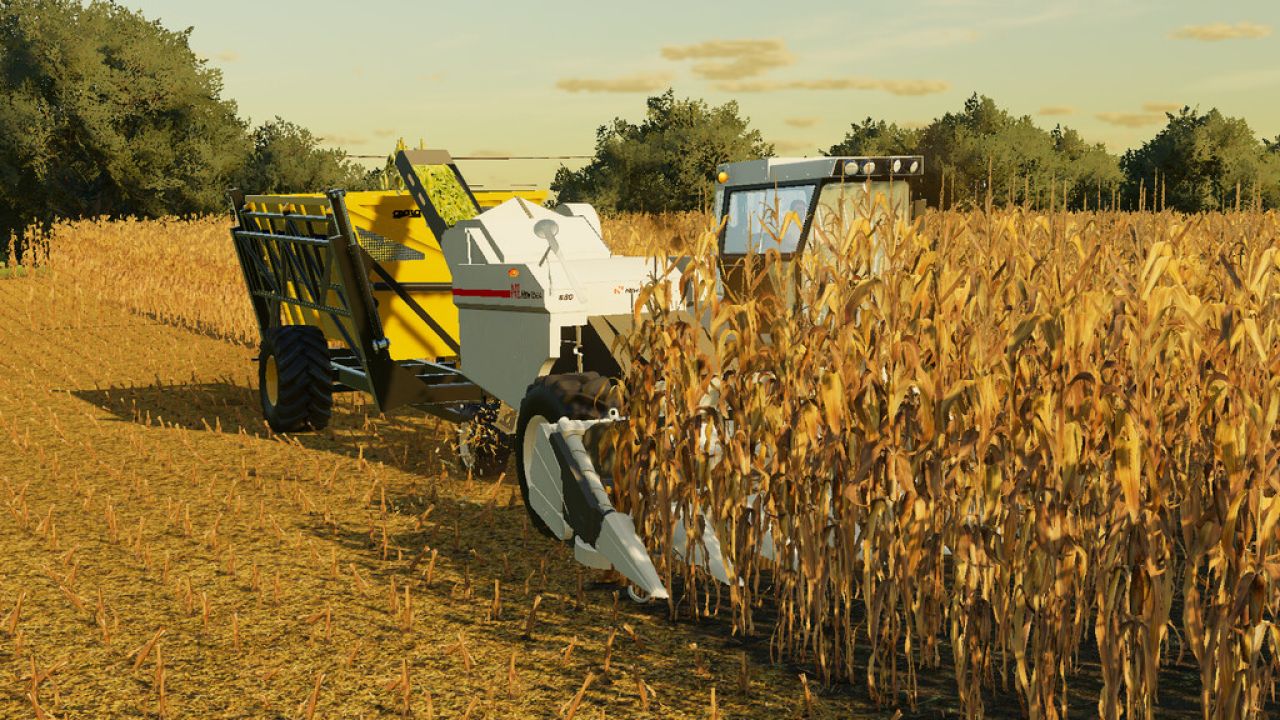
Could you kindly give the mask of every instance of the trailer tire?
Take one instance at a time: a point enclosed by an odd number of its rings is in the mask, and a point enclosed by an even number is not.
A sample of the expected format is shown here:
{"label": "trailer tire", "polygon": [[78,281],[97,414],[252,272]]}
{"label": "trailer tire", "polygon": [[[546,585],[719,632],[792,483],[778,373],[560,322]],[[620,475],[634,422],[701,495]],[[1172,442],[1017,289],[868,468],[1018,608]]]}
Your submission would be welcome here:
{"label": "trailer tire", "polygon": [[278,433],[290,433],[321,430],[327,426],[332,414],[334,377],[325,336],[319,328],[302,325],[289,325],[276,328],[263,340],[259,359],[259,394],[264,417],[272,430]]}
{"label": "trailer tire", "polygon": [[540,378],[529,386],[520,406],[513,449],[516,459],[517,475],[523,500],[532,525],[542,534],[554,539],[560,539],[534,510],[529,503],[529,487],[526,465],[529,460],[525,451],[525,435],[531,420],[539,417],[553,423],[564,417],[577,420],[591,420],[606,417],[611,409],[621,409],[616,383],[613,379],[594,372],[550,375]]}

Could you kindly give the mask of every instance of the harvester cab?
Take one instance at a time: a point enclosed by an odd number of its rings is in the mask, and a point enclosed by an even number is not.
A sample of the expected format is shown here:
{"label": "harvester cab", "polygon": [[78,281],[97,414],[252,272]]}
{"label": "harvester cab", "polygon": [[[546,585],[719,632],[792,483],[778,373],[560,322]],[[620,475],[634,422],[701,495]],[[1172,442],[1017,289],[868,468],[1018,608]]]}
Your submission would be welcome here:
{"label": "harvester cab", "polygon": [[[393,160],[404,186],[382,192],[271,196],[231,195],[236,223],[231,232],[262,335],[259,370],[262,411],[277,433],[321,429],[328,421],[334,392],[356,391],[368,394],[381,412],[409,405],[459,424],[459,456],[469,468],[499,470],[511,453],[531,524],[547,536],[570,544],[579,563],[624,574],[634,599],[669,596],[628,516],[612,507],[610,474],[602,461],[600,437],[610,424],[627,421],[615,387],[628,362],[618,340],[630,333],[643,287],[652,282],[676,282],[659,276],[669,259],[615,256],[605,243],[599,217],[590,206],[570,203],[548,208],[517,196],[485,209],[446,151],[400,149]],[[911,179],[919,176],[924,162],[918,157],[756,160],[719,167],[715,207],[723,220],[720,251],[730,287],[737,267],[753,255],[775,249],[788,259],[806,250],[827,225],[879,213],[909,212]],[[690,558],[724,583],[737,582],[722,556],[714,529],[696,517],[678,517],[673,529],[676,547],[689,547]],[[510,432],[496,420],[503,405],[517,412]],[[686,528],[704,528],[698,541],[685,542]],[[501,438],[482,447],[478,438]]]}
{"label": "harvester cab", "polygon": [[[785,265],[802,253],[827,251],[828,241],[843,237],[862,219],[874,224],[885,219],[906,219],[921,211],[923,202],[913,201],[912,190],[923,173],[924,161],[919,155],[882,157],[767,158],[719,165],[713,206],[721,223],[719,242],[723,286],[731,292],[742,292],[744,267],[749,256],[777,252]],[[869,270],[875,272],[884,259],[880,254]]]}

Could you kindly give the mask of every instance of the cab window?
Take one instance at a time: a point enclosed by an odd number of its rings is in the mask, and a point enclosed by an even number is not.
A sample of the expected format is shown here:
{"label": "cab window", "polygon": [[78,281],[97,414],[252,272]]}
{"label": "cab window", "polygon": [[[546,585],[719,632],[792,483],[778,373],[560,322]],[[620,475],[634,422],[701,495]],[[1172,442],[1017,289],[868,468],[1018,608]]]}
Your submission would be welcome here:
{"label": "cab window", "polygon": [[784,254],[794,253],[799,245],[806,217],[816,189],[816,184],[737,191],[730,193],[723,252],[728,255],[741,255],[749,252],[762,253],[772,249]]}

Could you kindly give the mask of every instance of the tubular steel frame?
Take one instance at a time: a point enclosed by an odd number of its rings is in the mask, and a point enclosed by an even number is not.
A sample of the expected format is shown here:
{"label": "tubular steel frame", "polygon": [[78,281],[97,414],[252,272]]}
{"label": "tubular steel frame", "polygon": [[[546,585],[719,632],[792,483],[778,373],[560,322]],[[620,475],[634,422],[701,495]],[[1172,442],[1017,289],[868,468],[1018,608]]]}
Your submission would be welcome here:
{"label": "tubular steel frame", "polygon": [[441,336],[456,353],[458,344],[411,297],[408,291],[362,248],[347,213],[344,190],[326,192],[332,213],[322,215],[248,210],[244,193],[234,189],[230,193],[235,224],[230,233],[263,339],[282,325],[282,310],[285,305],[311,310],[329,318],[340,333],[343,347],[331,348],[330,359],[337,381],[335,389],[367,392],[382,413],[410,404],[449,421],[462,422],[471,419],[479,408],[493,402],[477,385],[468,381],[455,364],[420,360],[392,360],[372,293],[370,271],[380,279],[376,286],[394,291],[432,331]]}

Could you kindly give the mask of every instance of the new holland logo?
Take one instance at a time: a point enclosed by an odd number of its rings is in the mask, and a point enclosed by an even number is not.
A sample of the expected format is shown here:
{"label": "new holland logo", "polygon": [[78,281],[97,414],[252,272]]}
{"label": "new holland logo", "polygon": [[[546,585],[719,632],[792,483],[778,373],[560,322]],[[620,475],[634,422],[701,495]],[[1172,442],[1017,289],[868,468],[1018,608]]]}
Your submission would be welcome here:
{"label": "new holland logo", "polygon": [[512,283],[510,287],[510,292],[509,296],[511,299],[526,300],[542,300],[544,297],[543,293],[534,291],[522,291],[520,283]]}

